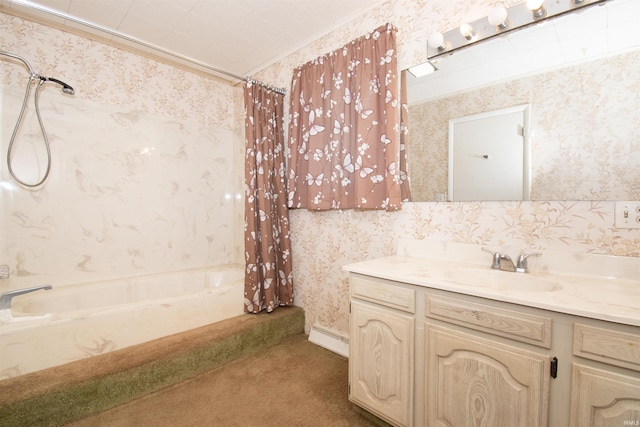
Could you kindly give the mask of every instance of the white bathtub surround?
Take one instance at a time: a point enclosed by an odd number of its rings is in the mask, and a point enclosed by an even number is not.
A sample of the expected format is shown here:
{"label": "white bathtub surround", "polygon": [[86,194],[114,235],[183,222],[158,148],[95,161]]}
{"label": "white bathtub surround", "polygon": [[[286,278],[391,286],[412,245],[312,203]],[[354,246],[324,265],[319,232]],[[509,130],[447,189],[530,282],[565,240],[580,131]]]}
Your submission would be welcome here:
{"label": "white bathtub surround", "polygon": [[[243,203],[242,186],[243,131],[241,124],[242,101],[240,88],[87,39],[0,12],[0,45],[12,46],[42,74],[60,76],[75,89],[75,97],[62,95],[54,84],[43,87],[38,102],[52,147],[52,170],[48,181],[35,192],[24,189],[10,179],[5,167],[0,167],[0,264],[8,264],[10,277],[0,282],[0,293],[50,283],[54,290],[38,295],[15,298],[11,321],[0,326],[0,378],[7,378],[209,323],[242,311],[242,286],[235,288],[195,286],[201,290],[185,289],[183,279],[167,283],[162,280],[145,284],[127,279],[120,286],[108,282],[116,279],[175,272],[233,263],[242,258]],[[0,60],[0,154],[4,154],[20,109],[27,73],[22,65]],[[16,143],[13,166],[18,175],[28,182],[40,175],[44,157],[32,96]],[[37,319],[15,320],[38,316],[50,310],[51,318],[47,323]],[[89,282],[90,292],[79,291]],[[241,284],[243,277],[232,279]]]}
{"label": "white bathtub surround", "polygon": [[[37,191],[24,190],[10,179],[5,167],[0,168],[0,264],[9,264],[11,279],[0,282],[0,292],[50,283],[54,286],[196,268],[235,262],[242,253],[242,197],[243,173],[236,163],[238,156],[242,159],[243,139],[240,118],[242,103],[239,88],[78,36],[5,14],[0,12],[0,45],[9,46],[45,75],[60,76],[75,89],[75,97],[63,95],[55,85],[45,85],[39,95],[40,108],[52,148],[52,170],[49,180]],[[15,61],[0,61],[0,124],[0,155],[4,156],[20,109],[28,74],[23,66]],[[44,151],[31,97],[14,152],[14,171],[28,182],[42,174]]]}
{"label": "white bathtub surround", "polygon": [[[41,285],[45,282],[58,286],[80,282],[174,270],[233,261],[233,215],[235,199],[226,197],[232,187],[233,134],[228,130],[160,117],[137,111],[125,111],[80,99],[68,99],[62,95],[42,94],[41,99],[42,114],[47,117],[54,165],[49,180],[42,190],[32,192],[22,189],[4,176],[1,191],[9,197],[3,198],[6,235],[1,254],[11,269],[11,278],[2,282],[3,290]],[[14,154],[14,169],[26,180],[34,179],[34,152],[21,143]],[[14,92],[5,88],[3,96],[2,122],[8,122],[19,102]],[[2,140],[6,141],[7,127],[2,127]]]}
{"label": "white bathtub surround", "polygon": [[[50,291],[27,294],[14,298],[12,306],[13,321],[0,323],[0,380],[108,352],[227,319],[243,313],[242,301],[244,280],[244,266],[231,264],[209,269],[201,269],[108,282],[99,282],[56,288]],[[32,317],[44,315],[48,318],[36,319]],[[28,320],[15,321],[20,318]]]}

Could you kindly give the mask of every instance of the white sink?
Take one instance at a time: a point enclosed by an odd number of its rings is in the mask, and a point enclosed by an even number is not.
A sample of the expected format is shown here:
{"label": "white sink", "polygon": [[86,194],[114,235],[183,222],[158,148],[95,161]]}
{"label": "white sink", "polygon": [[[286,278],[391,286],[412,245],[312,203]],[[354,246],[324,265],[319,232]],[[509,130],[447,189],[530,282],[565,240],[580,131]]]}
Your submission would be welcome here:
{"label": "white sink", "polygon": [[562,285],[558,282],[552,279],[529,273],[519,273],[496,270],[488,268],[462,268],[460,269],[450,270],[445,273],[445,278],[449,281],[464,285],[485,288],[489,288],[505,292],[550,292],[562,290]]}

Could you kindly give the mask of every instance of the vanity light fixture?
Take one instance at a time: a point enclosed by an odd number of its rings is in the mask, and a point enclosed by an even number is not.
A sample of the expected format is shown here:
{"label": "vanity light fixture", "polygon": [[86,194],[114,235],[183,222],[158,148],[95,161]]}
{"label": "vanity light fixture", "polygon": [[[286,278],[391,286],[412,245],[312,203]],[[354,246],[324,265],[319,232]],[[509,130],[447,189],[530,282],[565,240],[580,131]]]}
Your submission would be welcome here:
{"label": "vanity light fixture", "polygon": [[499,30],[503,30],[509,26],[507,19],[508,13],[506,8],[502,6],[494,6],[490,11],[488,16],[488,20],[489,24],[493,26],[498,28]]}
{"label": "vanity light fixture", "polygon": [[466,23],[465,23],[460,26],[459,30],[462,35],[467,41],[471,41],[475,37],[475,33],[472,26]]}
{"label": "vanity light fixture", "polygon": [[538,19],[542,17],[546,14],[546,11],[544,7],[544,0],[527,0],[526,4],[528,9],[532,11],[534,19]]}
{"label": "vanity light fixture", "polygon": [[614,0],[554,0],[546,2],[542,0],[524,0],[507,8],[498,4],[490,9],[487,17],[472,22],[466,23],[457,28],[442,33],[436,32],[430,35],[427,42],[427,59],[432,60],[438,57],[451,54],[460,49],[466,48],[476,43],[536,24],[569,13],[580,11],[587,7],[604,4]]}

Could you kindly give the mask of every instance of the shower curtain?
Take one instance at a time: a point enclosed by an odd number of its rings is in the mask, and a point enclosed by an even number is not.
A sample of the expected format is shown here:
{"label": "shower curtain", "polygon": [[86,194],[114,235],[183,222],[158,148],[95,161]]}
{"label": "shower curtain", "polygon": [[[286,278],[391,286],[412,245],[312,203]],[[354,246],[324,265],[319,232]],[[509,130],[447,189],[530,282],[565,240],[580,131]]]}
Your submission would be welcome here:
{"label": "shower curtain", "polygon": [[284,143],[283,114],[284,95],[262,85],[249,81],[244,88],[246,145],[245,168],[245,312],[257,313],[263,310],[270,312],[279,306],[293,305],[293,290],[291,248],[287,202]]}

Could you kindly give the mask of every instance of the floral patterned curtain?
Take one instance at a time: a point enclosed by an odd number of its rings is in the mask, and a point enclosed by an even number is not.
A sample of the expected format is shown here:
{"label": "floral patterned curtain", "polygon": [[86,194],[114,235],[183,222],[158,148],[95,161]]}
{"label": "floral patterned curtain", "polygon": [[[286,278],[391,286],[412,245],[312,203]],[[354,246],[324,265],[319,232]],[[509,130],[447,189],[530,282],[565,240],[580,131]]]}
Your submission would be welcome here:
{"label": "floral patterned curtain", "polygon": [[408,115],[407,92],[407,70],[403,70],[401,76],[401,92],[400,99],[402,100],[400,118],[400,162],[401,184],[401,192],[403,201],[411,201],[410,182],[410,172],[407,159],[409,125],[408,121],[409,113]]}
{"label": "floral patterned curtain", "polygon": [[289,184],[288,207],[315,210],[342,209],[400,209],[403,197],[401,185],[406,176],[400,169],[400,114],[398,94],[399,90],[396,51],[395,26],[385,25],[337,50],[297,68],[292,79],[289,131]]}
{"label": "floral patterned curtain", "polygon": [[244,89],[246,145],[245,166],[245,312],[256,313],[266,309],[269,313],[279,306],[293,305],[293,291],[291,249],[289,230],[289,220],[286,196],[283,120],[283,109],[284,95],[256,83],[248,82]]}

